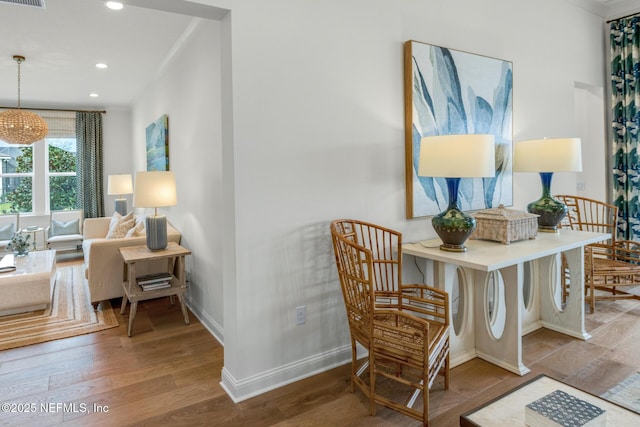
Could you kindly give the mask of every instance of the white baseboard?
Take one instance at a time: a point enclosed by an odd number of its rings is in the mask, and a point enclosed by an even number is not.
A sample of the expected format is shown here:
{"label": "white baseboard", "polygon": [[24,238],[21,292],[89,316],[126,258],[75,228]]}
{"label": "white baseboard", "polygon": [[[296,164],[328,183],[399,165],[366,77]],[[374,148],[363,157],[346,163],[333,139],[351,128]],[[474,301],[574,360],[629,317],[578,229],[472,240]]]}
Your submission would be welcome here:
{"label": "white baseboard", "polygon": [[195,303],[188,295],[184,295],[186,304],[191,311],[214,337],[220,344],[224,346],[224,329],[210,316],[202,309],[202,307]]}
{"label": "white baseboard", "polygon": [[351,348],[350,344],[339,348],[290,363],[277,368],[254,375],[247,378],[238,380],[223,366],[220,384],[235,404],[272,390],[351,362]]}
{"label": "white baseboard", "polygon": [[[275,389],[351,362],[351,344],[329,351],[308,357],[241,380],[236,379],[224,366],[222,370],[220,384],[235,404],[240,402]],[[224,329],[196,303],[185,295],[185,301],[190,310],[219,342],[224,345]],[[361,357],[363,348],[359,348],[358,353]]]}

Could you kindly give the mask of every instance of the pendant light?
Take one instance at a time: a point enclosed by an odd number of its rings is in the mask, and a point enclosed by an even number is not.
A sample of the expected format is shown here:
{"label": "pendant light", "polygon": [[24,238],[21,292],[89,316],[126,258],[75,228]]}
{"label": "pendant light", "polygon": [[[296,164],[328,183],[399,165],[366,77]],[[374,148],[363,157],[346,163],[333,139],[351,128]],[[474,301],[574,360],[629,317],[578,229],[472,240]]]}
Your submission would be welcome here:
{"label": "pendant light", "polygon": [[36,114],[20,109],[20,64],[25,61],[25,57],[18,55],[14,55],[13,58],[18,64],[18,102],[17,109],[12,109],[0,113],[0,139],[11,144],[21,144],[28,145],[43,139],[47,135],[48,127],[46,121]]}

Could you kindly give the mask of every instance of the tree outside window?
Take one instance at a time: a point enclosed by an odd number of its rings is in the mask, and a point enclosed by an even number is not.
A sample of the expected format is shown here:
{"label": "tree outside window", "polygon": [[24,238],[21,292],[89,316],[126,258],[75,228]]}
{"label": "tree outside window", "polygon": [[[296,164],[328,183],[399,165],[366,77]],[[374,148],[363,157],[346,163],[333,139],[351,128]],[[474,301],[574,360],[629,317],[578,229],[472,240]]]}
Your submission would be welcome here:
{"label": "tree outside window", "polygon": [[[21,146],[11,145],[0,142],[0,159],[2,163],[2,187],[0,197],[0,213],[19,212],[24,213],[33,211],[33,181],[34,177],[33,164],[34,146]],[[76,164],[76,138],[56,138],[44,140],[48,151],[48,169],[47,174],[49,201],[48,210],[56,210],[75,209],[77,205]]]}

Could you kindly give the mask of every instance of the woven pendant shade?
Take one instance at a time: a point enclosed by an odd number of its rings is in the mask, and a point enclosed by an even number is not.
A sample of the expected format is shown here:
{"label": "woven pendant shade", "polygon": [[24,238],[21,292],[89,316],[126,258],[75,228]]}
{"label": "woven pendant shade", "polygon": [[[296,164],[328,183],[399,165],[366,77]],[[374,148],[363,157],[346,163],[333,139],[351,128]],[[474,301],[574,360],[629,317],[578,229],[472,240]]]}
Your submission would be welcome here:
{"label": "woven pendant shade", "polygon": [[48,126],[45,120],[36,114],[31,112],[20,109],[20,64],[25,61],[25,57],[18,55],[14,55],[13,58],[18,64],[18,102],[17,109],[8,110],[0,113],[0,139],[11,144],[23,144],[28,145],[43,139],[48,134]]}
{"label": "woven pendant shade", "polygon": [[38,115],[28,111],[12,109],[0,113],[0,139],[11,144],[31,144],[42,139],[47,135],[48,129],[47,123]]}

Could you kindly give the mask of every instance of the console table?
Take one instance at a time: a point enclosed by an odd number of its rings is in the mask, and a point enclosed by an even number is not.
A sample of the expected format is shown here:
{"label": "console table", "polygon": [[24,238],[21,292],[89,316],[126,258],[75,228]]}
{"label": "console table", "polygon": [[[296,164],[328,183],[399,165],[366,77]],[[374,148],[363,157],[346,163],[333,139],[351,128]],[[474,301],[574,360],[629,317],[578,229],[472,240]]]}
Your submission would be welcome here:
{"label": "console table", "polygon": [[[185,323],[190,323],[183,295],[186,291],[185,268],[185,256],[191,254],[190,250],[184,248],[174,242],[170,242],[164,250],[154,251],[149,250],[146,245],[122,247],[119,250],[124,262],[123,285],[124,294],[121,306],[121,315],[126,311],[127,300],[130,302],[130,310],[128,326],[128,336],[131,336],[132,328],[136,313],[138,301],[170,296],[177,296],[181,307]],[[167,273],[171,273],[170,286],[165,288],[145,291],[137,284],[136,263],[160,259],[167,259]]]}
{"label": "console table", "polygon": [[[466,240],[467,253],[447,252],[439,249],[440,239],[403,244],[402,248],[403,254],[412,255],[424,261],[420,269],[425,273],[425,281],[449,292],[452,331],[450,337],[451,365],[456,366],[475,357],[481,358],[519,375],[524,375],[530,371],[522,362],[522,335],[543,327],[585,340],[591,338],[584,328],[584,245],[610,239],[610,234],[561,229],[558,233],[538,233],[536,239],[519,241],[506,245],[496,242],[480,240]],[[565,255],[569,265],[571,289],[565,304],[561,302],[560,253]]]}

